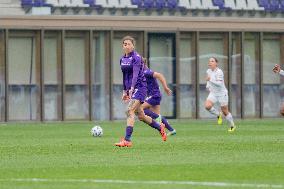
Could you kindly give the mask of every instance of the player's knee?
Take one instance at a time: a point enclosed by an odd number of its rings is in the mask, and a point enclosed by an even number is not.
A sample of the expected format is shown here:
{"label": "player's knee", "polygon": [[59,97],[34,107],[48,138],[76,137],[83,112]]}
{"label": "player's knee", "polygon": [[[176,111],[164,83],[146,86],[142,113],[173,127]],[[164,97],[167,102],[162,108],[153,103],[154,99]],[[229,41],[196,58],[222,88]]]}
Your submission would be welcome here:
{"label": "player's knee", "polygon": [[225,108],[221,108],[223,115],[226,116],[229,114],[228,108],[226,106]]}
{"label": "player's knee", "polygon": [[222,111],[223,115],[226,116],[230,113],[227,111]]}
{"label": "player's knee", "polygon": [[284,116],[284,108],[280,110],[280,114],[283,116]]}
{"label": "player's knee", "polygon": [[144,120],[144,116],[140,114],[138,114],[138,118],[141,122],[142,121]]}
{"label": "player's knee", "polygon": [[211,104],[205,103],[205,108],[206,110],[210,110],[212,108]]}
{"label": "player's knee", "polygon": [[206,110],[210,110],[212,108],[213,104],[208,100],[206,100],[204,104]]}
{"label": "player's knee", "polygon": [[137,112],[137,116],[140,121],[144,121],[145,118],[145,114],[142,112]]}
{"label": "player's knee", "polygon": [[137,111],[136,112],[135,110],[135,114],[138,118],[139,114]]}

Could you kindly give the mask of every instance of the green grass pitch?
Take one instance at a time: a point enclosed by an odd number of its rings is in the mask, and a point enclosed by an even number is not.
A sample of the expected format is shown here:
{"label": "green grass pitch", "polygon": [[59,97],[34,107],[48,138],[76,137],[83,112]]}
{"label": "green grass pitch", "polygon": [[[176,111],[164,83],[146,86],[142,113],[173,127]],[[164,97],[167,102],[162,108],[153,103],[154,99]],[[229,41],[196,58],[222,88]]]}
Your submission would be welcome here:
{"label": "green grass pitch", "polygon": [[[38,189],[49,188],[71,189],[104,188],[140,188],[144,189],[157,188],[167,189],[172,188],[254,188],[258,187],[269,188],[284,188],[284,119],[263,119],[261,120],[237,120],[236,123],[238,127],[236,132],[232,134],[228,133],[226,123],[221,126],[215,125],[215,120],[171,120],[172,125],[177,129],[177,136],[168,137],[168,141],[163,142],[158,132],[140,122],[136,122],[132,138],[133,142],[133,148],[123,148],[115,147],[114,143],[119,141],[120,137],[124,136],[125,126],[124,122],[97,122],[104,130],[104,135],[100,137],[91,137],[90,130],[95,123],[89,122],[55,123],[14,123],[0,124],[0,188],[7,189],[21,188],[26,189],[34,188]],[[42,179],[44,180],[30,180],[34,178]]]}

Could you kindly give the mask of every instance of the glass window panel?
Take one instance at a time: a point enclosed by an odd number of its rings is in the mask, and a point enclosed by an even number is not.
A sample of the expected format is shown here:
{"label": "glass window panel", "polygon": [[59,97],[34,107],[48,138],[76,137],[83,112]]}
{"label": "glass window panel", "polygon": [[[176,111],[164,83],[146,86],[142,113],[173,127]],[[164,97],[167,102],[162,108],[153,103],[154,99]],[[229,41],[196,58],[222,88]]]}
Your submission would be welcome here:
{"label": "glass window panel", "polygon": [[279,116],[279,112],[281,103],[281,88],[284,88],[283,87],[280,81],[280,77],[279,74],[275,74],[271,71],[274,65],[276,64],[280,64],[281,62],[281,38],[279,34],[273,34],[265,33],[263,37],[263,115],[267,117],[275,117]]}
{"label": "glass window panel", "polygon": [[86,58],[86,54],[87,50],[85,41],[86,41],[84,33],[77,33],[67,32],[65,40],[65,58],[64,73],[65,79],[64,77],[65,87],[65,119],[84,119],[88,118],[89,112],[88,103],[88,90],[87,79]]}
{"label": "glass window panel", "polygon": [[[209,58],[214,57],[218,59],[218,67],[223,70],[224,75],[225,83],[227,83],[228,67],[228,62],[226,40],[226,35],[222,33],[200,33],[199,46],[199,101],[199,115],[201,118],[205,118],[212,117],[212,115],[205,110],[204,103],[206,99],[209,94],[209,93],[206,89],[206,82],[205,78],[206,76],[206,72],[208,68],[208,64]],[[214,106],[219,109],[220,108],[218,104]]]}
{"label": "glass window panel", "polygon": [[173,95],[172,96],[168,96],[165,94],[160,82],[159,83],[163,97],[162,96],[161,107],[161,113],[163,116],[167,116],[174,117],[175,115],[175,97],[174,93],[175,79],[175,43],[175,38],[174,34],[150,34],[149,37],[149,48],[148,46],[149,52],[149,62],[150,68],[154,71],[160,72],[164,75],[169,86],[172,90],[173,91]]}
{"label": "glass window panel", "polygon": [[180,117],[183,118],[191,118],[196,116],[196,99],[195,88],[196,76],[195,72],[196,60],[193,35],[190,33],[183,33],[181,34],[180,45],[180,72],[179,76],[180,82],[180,101],[179,99],[180,107]]}
{"label": "glass window panel", "polygon": [[43,65],[44,73],[44,119],[47,120],[59,120],[60,118],[60,110],[61,103],[60,99],[61,95],[60,88],[60,79],[58,75],[60,74],[59,65],[59,43],[60,45],[59,33],[55,32],[48,32],[45,34],[44,43],[44,67]]}
{"label": "glass window panel", "polygon": [[133,36],[136,42],[135,48],[138,53],[142,56],[143,56],[142,45],[143,43],[141,35],[143,33],[132,33],[120,32],[116,32],[114,33],[113,46],[112,68],[113,84],[113,92],[112,96],[113,102],[113,118],[116,119],[124,119],[126,118],[125,114],[125,110],[128,104],[124,104],[121,100],[122,93],[123,89],[122,78],[122,74],[119,62],[120,59],[123,54],[122,45],[122,38],[127,35]]}
{"label": "glass window panel", "polygon": [[4,45],[5,44],[4,41],[5,41],[4,36],[4,31],[2,30],[0,30],[0,121],[4,121],[5,119],[5,73],[4,56],[5,56]]}
{"label": "glass window panel", "polygon": [[38,109],[37,102],[37,95],[39,88],[36,82],[36,53],[40,53],[36,49],[36,44],[36,40],[33,34],[31,33],[26,34],[26,33],[15,32],[15,38],[12,32],[12,33],[8,43],[8,66],[9,104],[9,120],[36,120],[37,116]]}
{"label": "glass window panel", "polygon": [[244,46],[244,69],[245,69],[243,78],[244,80],[244,116],[247,117],[259,117],[260,113],[260,106],[259,83],[260,79],[259,74],[259,34],[257,33],[246,33],[245,35]]}
{"label": "glass window panel", "polygon": [[93,119],[98,120],[105,120],[109,119],[110,115],[109,113],[110,111],[110,105],[109,100],[110,96],[109,91],[109,84],[107,78],[105,74],[108,73],[109,68],[106,64],[106,56],[107,47],[106,43],[108,40],[106,35],[105,32],[94,33],[93,44],[93,60],[91,68],[92,68],[92,79],[93,87],[92,85],[93,95]]}
{"label": "glass window panel", "polygon": [[242,70],[241,63],[241,33],[232,33],[232,53],[231,58],[232,62],[231,85],[231,89],[230,93],[231,99],[230,97],[231,109],[231,113],[232,113],[234,117],[241,117],[241,77],[242,79],[241,72],[241,68]]}
{"label": "glass window panel", "polygon": [[122,45],[121,38],[114,38],[113,41],[113,70],[112,74],[113,76],[113,98],[112,96],[113,102],[113,114],[114,119],[124,119],[125,117],[125,111],[121,111],[121,110],[125,110],[126,106],[126,104],[122,103],[121,98],[122,93],[123,89],[122,80],[122,75],[120,66],[119,61],[123,53],[122,49]]}

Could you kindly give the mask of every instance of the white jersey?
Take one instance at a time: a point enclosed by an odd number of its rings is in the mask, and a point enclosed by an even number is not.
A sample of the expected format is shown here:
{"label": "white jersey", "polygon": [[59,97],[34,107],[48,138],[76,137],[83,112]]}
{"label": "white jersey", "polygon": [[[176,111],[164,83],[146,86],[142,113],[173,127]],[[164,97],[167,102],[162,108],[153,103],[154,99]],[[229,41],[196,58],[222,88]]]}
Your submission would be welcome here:
{"label": "white jersey", "polygon": [[210,92],[217,96],[221,96],[227,94],[228,92],[225,86],[224,81],[224,75],[222,70],[217,67],[213,72],[211,69],[209,69],[207,70],[207,74],[209,78],[210,76],[210,80],[208,81],[207,82],[206,88],[208,88]]}
{"label": "white jersey", "polygon": [[283,76],[284,76],[284,71],[282,70],[280,70],[279,74]]}

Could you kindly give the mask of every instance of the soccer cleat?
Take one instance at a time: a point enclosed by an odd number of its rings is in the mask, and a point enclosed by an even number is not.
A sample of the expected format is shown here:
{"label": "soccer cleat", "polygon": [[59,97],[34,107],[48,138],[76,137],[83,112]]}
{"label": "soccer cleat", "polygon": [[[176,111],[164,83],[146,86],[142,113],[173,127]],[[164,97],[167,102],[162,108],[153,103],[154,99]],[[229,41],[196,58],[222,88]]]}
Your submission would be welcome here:
{"label": "soccer cleat", "polygon": [[132,142],[130,141],[128,141],[123,138],[119,141],[121,142],[115,143],[115,146],[122,147],[131,147],[132,146]]}
{"label": "soccer cleat", "polygon": [[231,133],[235,131],[236,127],[235,126],[231,126],[228,130],[229,133]]}
{"label": "soccer cleat", "polygon": [[164,142],[165,141],[167,140],[167,135],[165,131],[165,126],[162,122],[160,125],[161,131],[160,129],[160,133]]}
{"label": "soccer cleat", "polygon": [[217,117],[217,121],[218,125],[222,125],[222,114],[221,111]]}
{"label": "soccer cleat", "polygon": [[173,131],[169,131],[167,134],[167,136],[177,135],[176,134],[176,130],[174,129]]}

